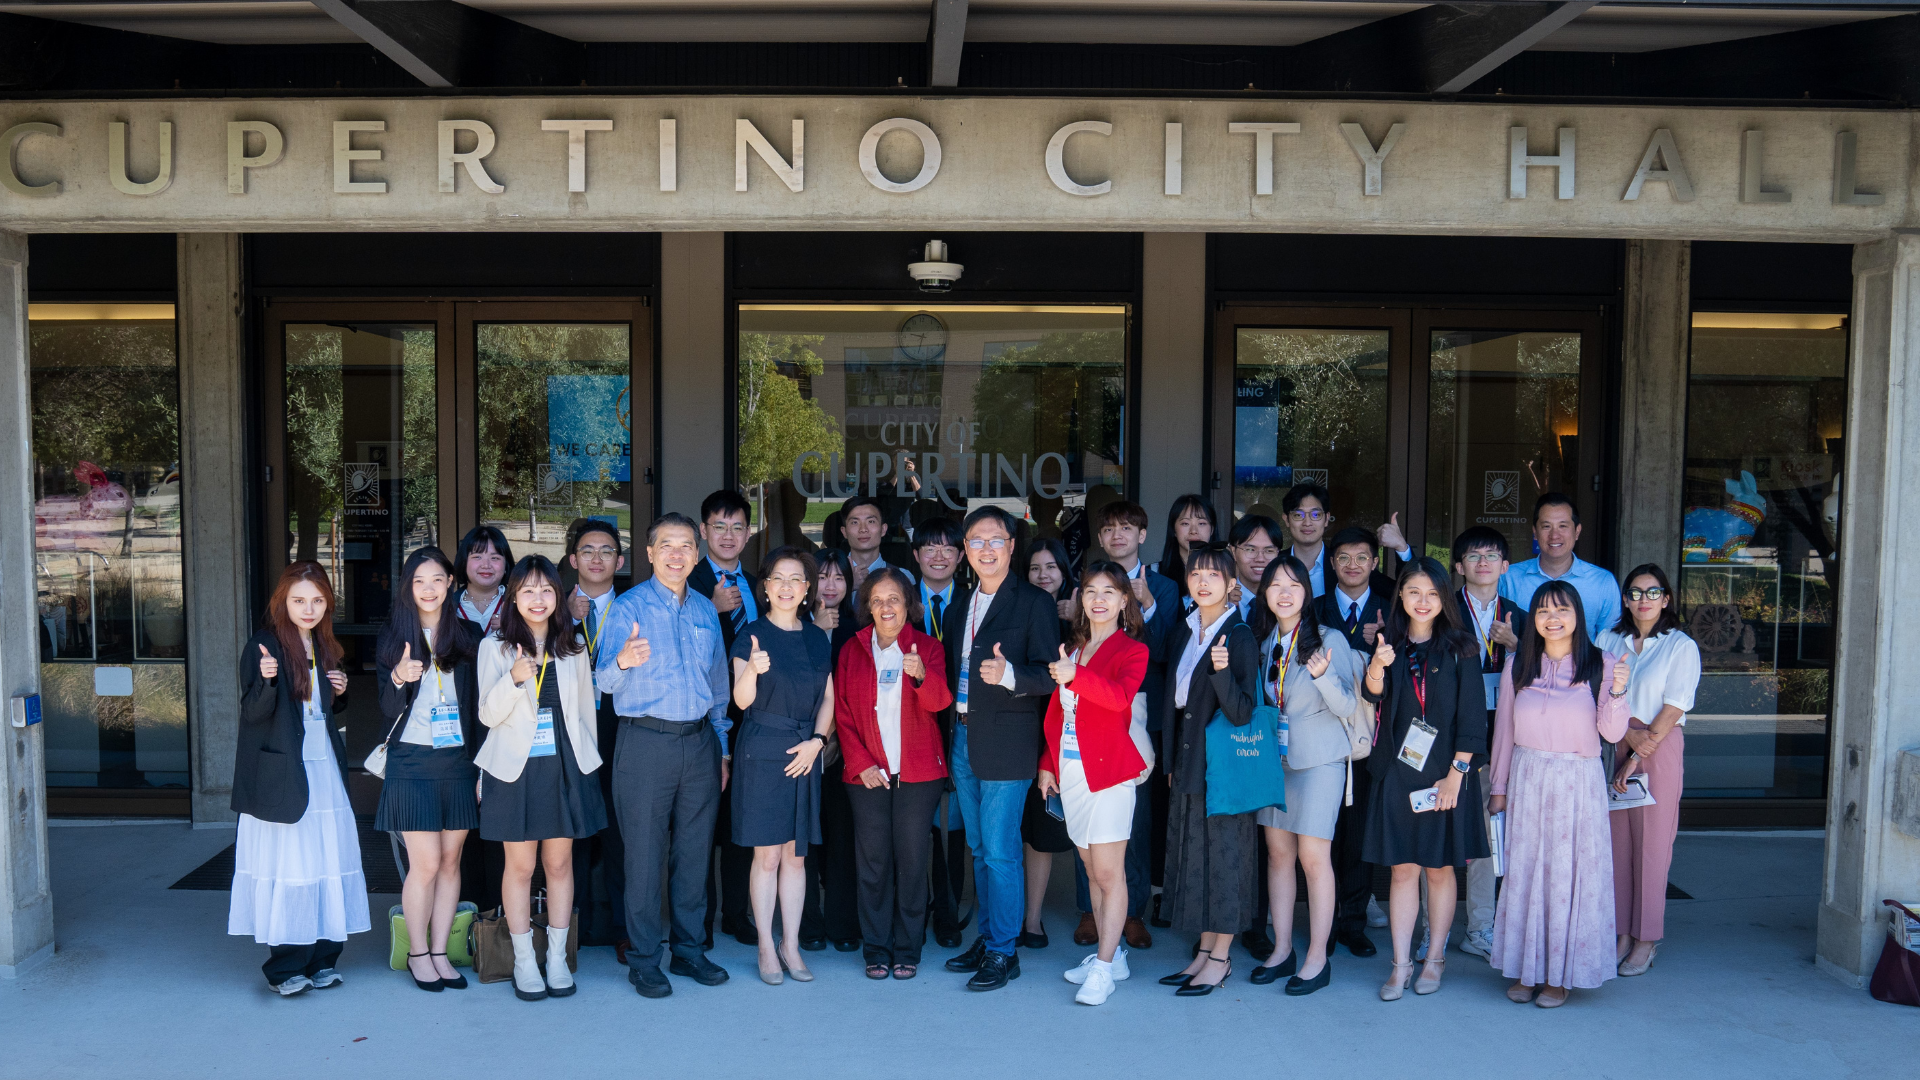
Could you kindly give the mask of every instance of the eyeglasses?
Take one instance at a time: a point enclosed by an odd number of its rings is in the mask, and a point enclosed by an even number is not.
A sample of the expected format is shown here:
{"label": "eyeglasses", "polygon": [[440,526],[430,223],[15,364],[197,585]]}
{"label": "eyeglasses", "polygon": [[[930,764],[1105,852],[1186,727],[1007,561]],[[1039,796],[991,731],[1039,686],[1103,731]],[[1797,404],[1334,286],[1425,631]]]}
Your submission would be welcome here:
{"label": "eyeglasses", "polygon": [[748,524],[741,522],[709,521],[705,527],[711,533],[722,535],[746,535],[749,530]]}
{"label": "eyeglasses", "polygon": [[1462,556],[1461,561],[1466,564],[1475,565],[1489,564],[1501,561],[1502,557],[1496,552],[1469,552]]}
{"label": "eyeglasses", "polygon": [[1633,587],[1626,590],[1625,595],[1629,601],[1638,602],[1644,600],[1659,600],[1667,597],[1667,590],[1661,587],[1656,586],[1647,588]]}
{"label": "eyeglasses", "polygon": [[576,555],[587,557],[616,557],[618,553],[615,549],[609,546],[583,546],[576,549]]}
{"label": "eyeglasses", "polygon": [[1298,509],[1288,512],[1287,517],[1292,520],[1300,522],[1320,522],[1324,517],[1330,520],[1331,516],[1318,509]]}
{"label": "eyeglasses", "polygon": [[1371,554],[1358,554],[1347,553],[1334,556],[1334,562],[1337,567],[1366,566],[1372,565],[1374,561]]}
{"label": "eyeglasses", "polygon": [[1010,541],[1005,537],[994,537],[990,538],[972,538],[967,540],[967,546],[970,550],[978,552],[990,548],[996,551],[1000,551],[1007,547]]}

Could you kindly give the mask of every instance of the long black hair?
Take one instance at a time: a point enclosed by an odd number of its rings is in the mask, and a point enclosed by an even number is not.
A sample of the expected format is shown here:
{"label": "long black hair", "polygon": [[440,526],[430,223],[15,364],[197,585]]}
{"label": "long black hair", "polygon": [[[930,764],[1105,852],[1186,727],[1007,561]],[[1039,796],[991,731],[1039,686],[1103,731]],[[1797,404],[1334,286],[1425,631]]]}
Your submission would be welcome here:
{"label": "long black hair", "polygon": [[1603,653],[1590,641],[1582,602],[1576,589],[1564,580],[1551,580],[1539,587],[1533,597],[1529,614],[1514,661],[1512,685],[1518,691],[1534,684],[1542,674],[1545,639],[1539,635],[1536,624],[1537,614],[1551,602],[1558,606],[1571,608],[1574,614],[1571,657],[1574,667],[1570,685],[1587,684],[1597,704],[1602,679]]}
{"label": "long black hair", "polygon": [[545,646],[548,654],[554,657],[571,656],[585,648],[584,641],[576,639],[574,622],[560,575],[553,563],[543,555],[533,554],[524,557],[515,564],[503,587],[504,606],[498,635],[505,644],[519,647],[531,655],[537,655],[538,647],[515,602],[518,591],[534,578],[542,578],[552,585],[555,595],[555,609],[549,617]]}
{"label": "long black hair", "polygon": [[1182,597],[1186,595],[1186,568],[1176,534],[1176,527],[1181,518],[1190,513],[1200,513],[1209,523],[1209,540],[1220,539],[1216,512],[1212,504],[1201,495],[1189,493],[1181,496],[1174,501],[1168,513],[1162,557],[1158,569],[1159,573],[1175,582]]}
{"label": "long black hair", "polygon": [[1426,644],[1436,656],[1438,651],[1449,651],[1461,659],[1474,659],[1477,655],[1477,642],[1467,628],[1456,604],[1449,574],[1434,558],[1418,555],[1400,574],[1384,631],[1389,641],[1398,650],[1405,652],[1412,644],[1407,637],[1410,621],[1399,595],[1414,577],[1426,577],[1439,594],[1439,609],[1435,619],[1432,637]]}
{"label": "long black hair", "polygon": [[[836,568],[846,586],[846,592],[837,608],[840,626],[853,626],[858,623],[854,600],[856,591],[853,584],[853,574],[849,555],[846,549],[837,547],[821,547],[811,553],[817,565],[811,597],[816,602],[819,596],[819,581],[829,567]],[[815,605],[811,601],[803,608],[804,616],[811,623],[814,619]]]}
{"label": "long black hair", "polygon": [[[479,628],[459,616],[453,590],[454,565],[437,546],[426,546],[415,551],[406,559],[394,582],[389,619],[377,638],[376,655],[378,663],[390,669],[398,665],[405,647],[411,644],[415,658],[432,656],[435,666],[448,673],[473,655],[479,639]],[[440,567],[450,578],[448,592],[438,613],[431,647],[422,632],[423,625],[413,593],[413,581],[421,567],[431,564]]]}
{"label": "long black hair", "polygon": [[454,563],[455,581],[462,590],[469,585],[466,568],[470,556],[474,551],[489,547],[502,556],[503,562],[510,568],[515,566],[511,547],[501,530],[494,526],[482,524],[475,526],[464,535],[458,546]]}
{"label": "long black hair", "polygon": [[1050,536],[1033,539],[1029,542],[1025,569],[1022,573],[1021,580],[1028,580],[1026,574],[1031,568],[1033,556],[1044,550],[1053,556],[1061,575],[1061,582],[1050,598],[1057,600],[1071,597],[1075,584],[1073,570],[1066,548],[1059,538]]}
{"label": "long black hair", "polygon": [[1621,579],[1621,614],[1613,629],[1631,639],[1638,633],[1637,625],[1628,606],[1627,592],[1636,578],[1643,576],[1651,576],[1664,591],[1667,603],[1656,621],[1651,637],[1657,637],[1670,630],[1681,630],[1681,624],[1678,614],[1678,598],[1664,570],[1657,564],[1647,563],[1636,567]]}
{"label": "long black hair", "polygon": [[1267,601],[1268,590],[1278,573],[1284,571],[1288,578],[1304,587],[1306,593],[1296,631],[1294,654],[1303,658],[1313,656],[1322,646],[1320,627],[1316,614],[1310,572],[1296,556],[1284,553],[1271,561],[1264,571],[1250,609],[1250,626],[1257,641],[1263,642],[1278,627],[1278,620]]}

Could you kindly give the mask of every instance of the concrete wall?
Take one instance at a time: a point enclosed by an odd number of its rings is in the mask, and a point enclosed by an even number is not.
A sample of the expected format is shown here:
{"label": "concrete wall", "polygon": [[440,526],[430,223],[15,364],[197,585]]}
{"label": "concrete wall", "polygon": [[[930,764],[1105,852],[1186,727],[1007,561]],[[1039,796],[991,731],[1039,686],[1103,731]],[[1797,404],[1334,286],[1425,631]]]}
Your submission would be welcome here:
{"label": "concrete wall", "polygon": [[[38,692],[39,655],[37,597],[33,555],[34,533],[28,368],[27,243],[23,235],[0,231],[0,695],[7,697]],[[43,727],[16,729],[0,719],[0,977],[8,977],[52,957],[54,932],[46,831]]]}
{"label": "concrete wall", "polygon": [[1623,322],[1618,521],[1615,570],[1622,574],[1642,563],[1655,562],[1675,575],[1683,512],[1683,480],[1690,330],[1690,247],[1686,240],[1637,240],[1628,242]]}
{"label": "concrete wall", "polygon": [[221,824],[236,820],[229,807],[239,704],[238,657],[254,622],[248,609],[247,448],[239,233],[200,233],[179,236],[177,324],[180,369],[185,603],[188,621],[188,710],[192,756],[192,817],[196,825]]}
{"label": "concrete wall", "polygon": [[[726,483],[727,426],[723,418],[729,415],[725,358],[726,342],[725,235],[717,233],[667,233],[662,236],[661,253],[659,448],[661,511],[678,511],[696,518],[701,499]],[[635,517],[636,545],[646,524]]]}
{"label": "concrete wall", "polygon": [[1140,313],[1141,356],[1138,400],[1133,410],[1139,421],[1139,499],[1152,520],[1146,551],[1150,559],[1156,558],[1165,540],[1165,513],[1175,498],[1187,492],[1202,492],[1203,426],[1205,403],[1205,345],[1209,331],[1207,299],[1206,235],[1194,233],[1147,233],[1144,238],[1142,307]]}

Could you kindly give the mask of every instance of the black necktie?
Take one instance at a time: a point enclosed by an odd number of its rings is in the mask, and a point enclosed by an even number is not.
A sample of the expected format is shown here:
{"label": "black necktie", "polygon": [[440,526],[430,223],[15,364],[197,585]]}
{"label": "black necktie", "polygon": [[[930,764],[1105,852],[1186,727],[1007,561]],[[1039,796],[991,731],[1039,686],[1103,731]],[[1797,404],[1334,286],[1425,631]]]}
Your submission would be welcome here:
{"label": "black necktie", "polygon": [[1358,602],[1350,602],[1346,622],[1347,631],[1350,633],[1357,629],[1358,623],[1358,610],[1359,606]]}
{"label": "black necktie", "polygon": [[[732,628],[736,636],[745,626],[747,613],[743,598],[741,603],[730,612],[730,619]],[[737,576],[733,573],[727,571],[724,575],[725,584],[729,587],[737,587]]]}
{"label": "black necktie", "polygon": [[931,594],[931,607],[932,633],[936,640],[944,642],[943,622],[943,598],[941,594]]}

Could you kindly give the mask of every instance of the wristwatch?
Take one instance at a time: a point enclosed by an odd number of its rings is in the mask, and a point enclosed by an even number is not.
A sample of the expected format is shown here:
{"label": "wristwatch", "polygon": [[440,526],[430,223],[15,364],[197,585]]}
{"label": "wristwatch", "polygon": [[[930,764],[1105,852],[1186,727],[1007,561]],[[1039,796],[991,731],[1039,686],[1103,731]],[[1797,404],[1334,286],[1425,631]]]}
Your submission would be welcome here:
{"label": "wristwatch", "polygon": [[1457,758],[1452,760],[1450,764],[1452,769],[1464,775],[1471,773],[1472,769],[1470,760],[1462,760]]}
{"label": "wristwatch", "polygon": [[819,741],[824,746],[828,740],[828,736],[816,731],[810,737]]}

